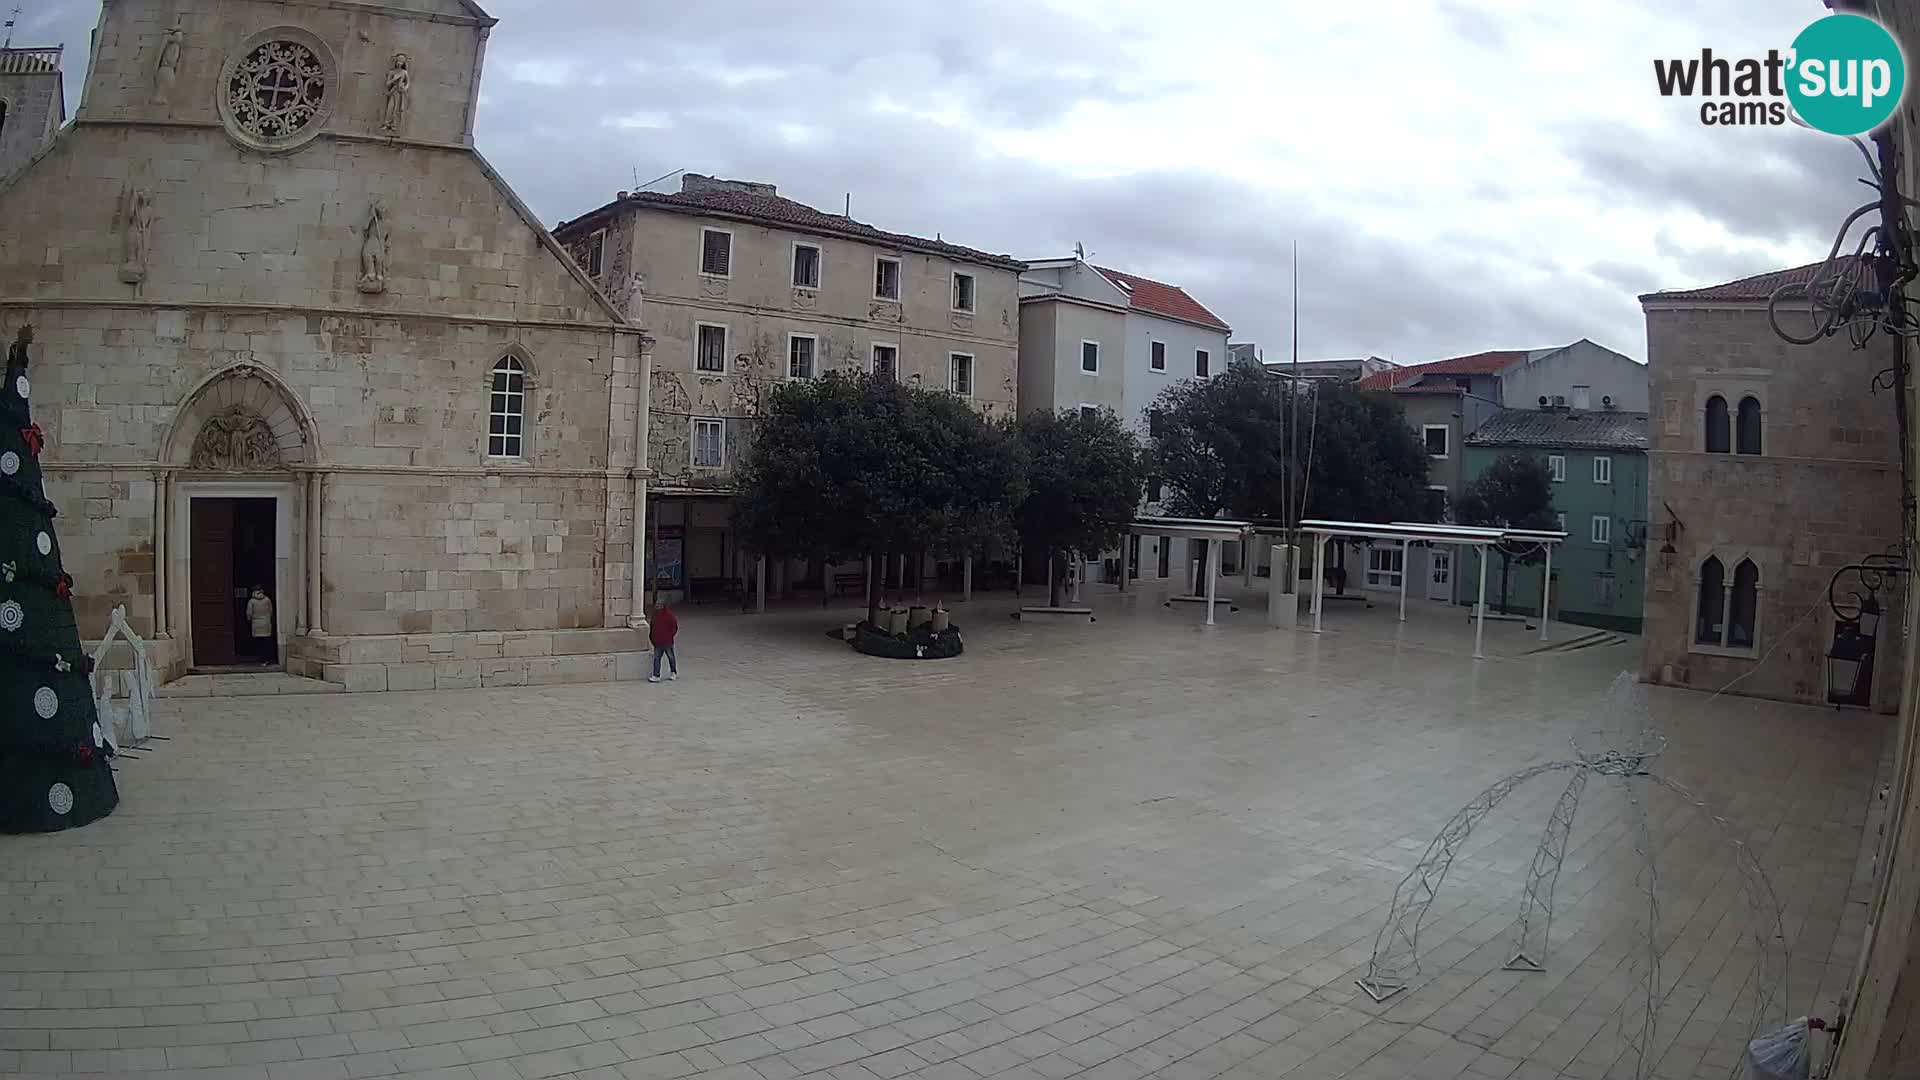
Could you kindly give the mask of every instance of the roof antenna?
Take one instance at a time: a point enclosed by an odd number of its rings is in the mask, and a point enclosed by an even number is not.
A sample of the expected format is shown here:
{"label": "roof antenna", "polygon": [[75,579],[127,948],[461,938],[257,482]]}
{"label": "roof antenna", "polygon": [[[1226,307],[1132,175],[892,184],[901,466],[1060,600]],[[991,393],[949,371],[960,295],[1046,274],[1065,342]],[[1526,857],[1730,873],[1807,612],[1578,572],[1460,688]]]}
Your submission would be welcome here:
{"label": "roof antenna", "polygon": [[4,28],[6,32],[4,43],[0,43],[0,48],[10,48],[14,30],[17,20],[22,11],[17,5],[12,11],[9,18],[4,23]]}
{"label": "roof antenna", "polygon": [[845,194],[845,204],[843,212],[843,216],[850,219],[851,196],[850,191]]}
{"label": "roof antenna", "polygon": [[1085,261],[1087,254],[1083,243],[1076,241],[1074,248],[1076,259],[1080,261]]}

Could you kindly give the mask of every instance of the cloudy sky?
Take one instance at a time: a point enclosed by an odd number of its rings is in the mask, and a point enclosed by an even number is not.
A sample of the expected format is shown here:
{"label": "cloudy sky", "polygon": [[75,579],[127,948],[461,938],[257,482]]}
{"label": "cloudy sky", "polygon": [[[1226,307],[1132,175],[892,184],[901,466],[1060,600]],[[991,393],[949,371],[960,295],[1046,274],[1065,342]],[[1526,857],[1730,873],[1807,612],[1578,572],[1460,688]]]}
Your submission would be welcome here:
{"label": "cloudy sky", "polygon": [[[1584,336],[1644,359],[1639,291],[1702,285],[1822,257],[1844,212],[1863,201],[1858,154],[1845,142],[1798,128],[1703,128],[1694,105],[1656,95],[1650,63],[1655,56],[1750,55],[1785,46],[1824,10],[1818,0],[1623,0],[1566,6],[1527,0],[1395,0],[1366,6],[1286,0],[703,0],[482,0],[495,16],[476,140],[549,225],[601,204],[617,190],[681,169],[777,183],[782,194],[833,210],[851,193],[854,216],[879,226],[1029,258],[1060,256],[1082,241],[1100,263],[1182,284],[1274,359],[1288,351],[1289,244],[1300,245],[1302,358],[1376,353],[1406,364],[1484,349],[1558,345]],[[17,44],[65,41],[79,64],[98,6],[85,0],[13,0],[24,8]]]}

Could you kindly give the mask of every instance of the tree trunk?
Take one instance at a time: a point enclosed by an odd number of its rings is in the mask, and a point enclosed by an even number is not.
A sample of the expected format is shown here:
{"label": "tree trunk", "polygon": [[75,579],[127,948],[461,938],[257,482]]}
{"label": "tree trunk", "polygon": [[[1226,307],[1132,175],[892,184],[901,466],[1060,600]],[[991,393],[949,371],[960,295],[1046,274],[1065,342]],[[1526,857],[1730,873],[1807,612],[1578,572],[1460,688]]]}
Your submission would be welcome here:
{"label": "tree trunk", "polygon": [[869,556],[866,561],[868,606],[866,619],[869,624],[878,626],[878,614],[881,603],[881,594],[880,583],[876,581],[876,560],[883,557]]}
{"label": "tree trunk", "polygon": [[1501,564],[1500,611],[1502,615],[1510,614],[1508,603],[1508,595],[1510,564],[1509,557],[1503,553],[1501,557]]}
{"label": "tree trunk", "polygon": [[1065,571],[1064,561],[1056,550],[1049,549],[1047,555],[1050,569],[1049,574],[1049,606],[1060,607],[1063,603],[1063,590]]}
{"label": "tree trunk", "polygon": [[1210,541],[1198,540],[1198,560],[1189,559],[1189,575],[1191,580],[1188,595],[1197,596],[1204,594],[1204,577],[1208,563]]}
{"label": "tree trunk", "polygon": [[1334,576],[1336,587],[1336,595],[1344,597],[1344,591],[1348,576],[1346,570],[1345,561],[1346,543],[1335,541],[1336,562]]}

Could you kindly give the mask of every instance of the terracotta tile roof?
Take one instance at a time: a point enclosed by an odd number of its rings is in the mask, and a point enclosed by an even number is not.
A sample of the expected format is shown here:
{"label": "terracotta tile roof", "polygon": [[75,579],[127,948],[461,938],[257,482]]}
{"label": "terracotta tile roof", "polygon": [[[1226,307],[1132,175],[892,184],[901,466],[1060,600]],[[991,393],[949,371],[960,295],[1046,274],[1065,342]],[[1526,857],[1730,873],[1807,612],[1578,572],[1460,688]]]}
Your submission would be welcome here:
{"label": "terracotta tile roof", "polygon": [[1383,390],[1401,388],[1427,375],[1453,375],[1498,374],[1517,362],[1524,361],[1528,354],[1527,350],[1496,350],[1462,356],[1373,374],[1361,380],[1359,385],[1362,390]]}
{"label": "terracotta tile roof", "polygon": [[573,232],[584,222],[619,207],[651,207],[685,213],[717,215],[822,235],[855,239],[883,246],[932,254],[955,260],[1019,271],[1025,270],[1025,264],[1006,255],[994,254],[950,243],[886,231],[845,216],[827,213],[785,197],[734,190],[706,190],[675,193],[635,192],[555,228],[556,234]]}
{"label": "terracotta tile roof", "polygon": [[[1693,300],[1727,302],[1752,301],[1765,301],[1783,284],[1803,284],[1812,280],[1823,264],[1812,263],[1803,266],[1773,271],[1703,288],[1665,291],[1643,294],[1637,298],[1642,301]],[[1849,255],[1835,259],[1834,266],[1841,269],[1856,257]]]}
{"label": "terracotta tile roof", "polygon": [[1146,312],[1215,328],[1224,331],[1231,331],[1228,325],[1193,298],[1181,287],[1095,265],[1094,270],[1128,291],[1130,307]]}
{"label": "terracotta tile roof", "polygon": [[1618,411],[1585,411],[1502,409],[1487,417],[1466,441],[1471,446],[1519,446],[1549,448],[1647,450],[1649,446],[1649,417],[1647,413]]}

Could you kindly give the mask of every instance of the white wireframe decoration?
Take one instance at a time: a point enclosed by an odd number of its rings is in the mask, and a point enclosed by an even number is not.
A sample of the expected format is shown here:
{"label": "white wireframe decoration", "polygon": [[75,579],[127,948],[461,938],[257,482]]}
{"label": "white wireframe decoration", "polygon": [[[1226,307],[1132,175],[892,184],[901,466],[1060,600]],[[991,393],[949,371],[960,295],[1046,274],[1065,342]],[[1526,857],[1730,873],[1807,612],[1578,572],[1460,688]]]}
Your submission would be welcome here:
{"label": "white wireframe decoration", "polygon": [[1778,900],[1767,873],[1733,827],[1693,791],[1652,771],[1649,764],[1665,750],[1667,740],[1653,729],[1641,693],[1631,673],[1621,672],[1606,695],[1606,711],[1616,731],[1621,717],[1643,721],[1639,734],[1617,749],[1596,738],[1588,748],[1574,743],[1574,758],[1531,765],[1501,778],[1463,806],[1444,825],[1395,891],[1386,924],[1380,929],[1366,974],[1358,984],[1377,1003],[1407,989],[1418,972],[1419,928],[1452,863],[1475,827],[1506,797],[1533,778],[1550,773],[1571,773],[1546,823],[1533,856],[1513,931],[1511,958],[1502,966],[1511,970],[1540,972],[1546,969],[1555,888],[1579,803],[1591,777],[1618,778],[1627,796],[1634,820],[1637,882],[1647,896],[1647,919],[1642,935],[1645,948],[1645,1020],[1638,1037],[1627,1034],[1637,1061],[1634,1077],[1644,1078],[1651,1063],[1661,995],[1657,938],[1659,891],[1644,791],[1649,783],[1674,793],[1713,821],[1730,850],[1741,876],[1743,896],[1758,919],[1747,929],[1760,957],[1751,1029],[1758,1030],[1785,982],[1790,959]]}
{"label": "white wireframe decoration", "polygon": [[[151,737],[150,708],[154,685],[145,642],[130,626],[124,606],[116,606],[111,615],[109,627],[93,654],[93,664],[89,677],[102,734],[117,751],[120,746],[140,746]],[[104,660],[116,639],[123,639],[134,655],[131,669],[109,671],[104,669]],[[114,700],[115,689],[126,696],[123,702]]]}

